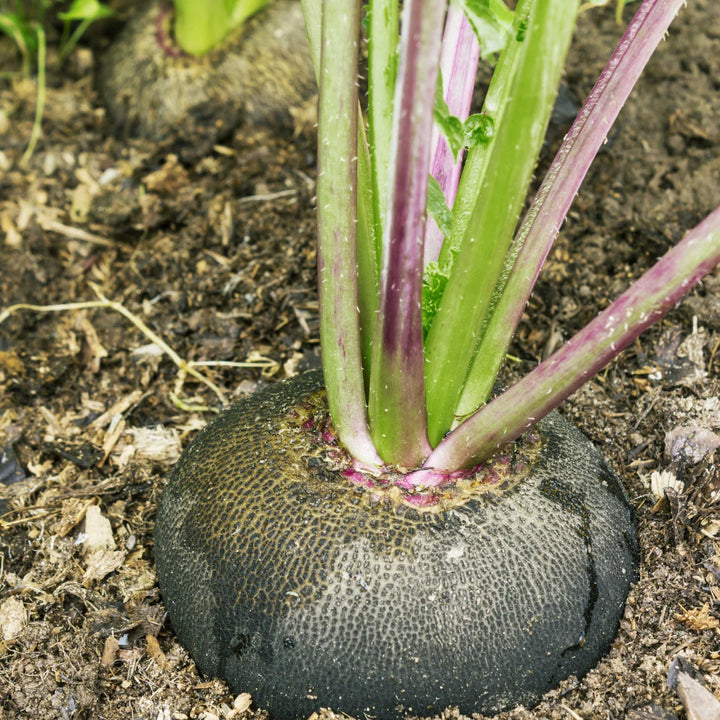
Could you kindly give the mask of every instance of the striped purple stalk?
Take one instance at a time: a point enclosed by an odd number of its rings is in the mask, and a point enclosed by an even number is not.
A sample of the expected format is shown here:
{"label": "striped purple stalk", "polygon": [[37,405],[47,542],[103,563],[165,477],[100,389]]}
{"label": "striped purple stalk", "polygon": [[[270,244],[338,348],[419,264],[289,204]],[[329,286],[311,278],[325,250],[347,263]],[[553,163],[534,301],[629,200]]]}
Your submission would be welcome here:
{"label": "striped purple stalk", "polygon": [[427,437],[421,304],[422,298],[423,251],[433,115],[428,110],[428,98],[434,98],[446,0],[409,0],[404,3],[400,44],[400,61],[395,95],[389,179],[390,190],[383,232],[383,256],[380,284],[379,310],[376,324],[369,392],[369,413],[372,438],[380,455],[386,462],[406,467],[419,466],[431,449]]}
{"label": "striped purple stalk", "polygon": [[[462,9],[455,5],[450,5],[447,15],[441,53],[440,70],[443,81],[444,98],[450,113],[464,122],[468,117],[472,99],[480,52],[480,48],[475,34]],[[447,141],[442,135],[437,125],[434,123],[431,143],[432,153],[431,174],[439,183],[445,197],[448,207],[452,208],[456,195],[462,167],[462,157],[465,151],[461,151],[456,162]],[[444,238],[435,220],[428,217],[425,234],[424,266],[430,262],[437,261]]]}
{"label": "striped purple stalk", "polygon": [[492,389],[498,371],[541,269],[572,203],[589,168],[637,80],[685,0],[648,0],[640,7],[580,111],[553,161],[513,242],[510,253],[517,254],[514,266],[485,329],[468,376],[456,415],[462,418],[470,414],[486,400]]}
{"label": "striped purple stalk", "polygon": [[493,454],[502,446],[518,437],[531,426],[554,409],[662,316],[684,295],[720,262],[720,206],[691,231],[625,292],[562,347],[509,389],[469,418],[443,439],[425,463],[425,467],[437,469],[454,469],[475,463]]}

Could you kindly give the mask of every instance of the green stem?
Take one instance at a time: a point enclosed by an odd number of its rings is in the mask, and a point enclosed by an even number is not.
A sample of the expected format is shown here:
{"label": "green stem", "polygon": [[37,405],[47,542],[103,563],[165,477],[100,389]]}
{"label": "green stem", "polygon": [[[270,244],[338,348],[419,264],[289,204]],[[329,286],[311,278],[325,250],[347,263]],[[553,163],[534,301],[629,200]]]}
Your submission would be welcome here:
{"label": "green stem", "polygon": [[390,143],[393,121],[393,106],[397,73],[398,57],[398,22],[399,16],[397,0],[370,0],[368,8],[369,23],[368,40],[368,81],[369,135],[372,164],[372,191],[374,204],[375,232],[376,237],[382,237],[387,205],[390,158]]}
{"label": "green stem", "polygon": [[[87,29],[94,21],[94,19],[84,18],[78,25],[68,39],[63,38],[60,44],[60,50],[57,56],[57,62],[58,66],[62,64],[72,51],[77,44],[79,40]],[[63,32],[64,36],[66,28],[69,28],[69,22],[66,22]]]}
{"label": "green stem", "polygon": [[0,31],[10,37],[14,42],[22,57],[22,76],[27,77],[31,76],[32,64],[32,59],[31,48],[29,47],[30,39],[30,32],[23,20],[11,13],[5,12],[0,12]]}
{"label": "green stem", "polygon": [[641,6],[566,136],[513,242],[512,256],[517,260],[485,327],[456,412],[462,418],[468,416],[484,403],[491,393],[496,376],[539,273],[586,173],[634,85],[682,4],[682,0],[670,0],[666,2],[646,2]]}
{"label": "green stem", "polygon": [[577,0],[550,2],[542,0],[521,0],[516,10],[515,36],[501,56],[495,97],[501,97],[504,105],[494,114],[496,132],[478,172],[463,177],[456,203],[460,211],[454,218],[452,245],[462,238],[440,306],[428,333],[426,345],[426,384],[429,436],[435,446],[451,427],[469,368],[497,285],[509,263],[506,257],[523,204],[546,130],[574,26],[578,4]]}
{"label": "green stem", "polygon": [[319,78],[321,58],[322,9],[322,0],[302,0],[302,7],[311,55],[315,71],[316,80],[319,85]]}
{"label": "green stem", "polygon": [[[372,345],[377,309],[377,302],[381,253],[381,238],[376,238],[371,176],[371,161],[364,123],[358,121],[357,214],[358,303],[360,314],[361,347],[366,389],[369,381],[369,369],[371,365]],[[317,78],[320,70],[321,23],[322,12],[320,0],[302,0],[307,34]]]}
{"label": "green stem", "polygon": [[271,2],[271,0],[235,0],[234,4],[227,1],[229,5],[233,5],[232,10],[232,16],[231,20],[233,28],[240,25]]}
{"label": "green stem", "polygon": [[372,357],[372,346],[377,314],[382,237],[376,238],[376,224],[373,201],[371,174],[371,159],[364,124],[360,119],[358,139],[357,194],[357,243],[358,285],[358,306],[360,314],[361,348],[366,391],[369,387],[369,380]]}
{"label": "green stem", "polygon": [[720,262],[720,208],[717,208],[615,301],[562,347],[504,393],[489,403],[450,433],[438,446],[426,462],[427,467],[452,470],[477,463],[493,454],[500,447],[518,437],[532,425],[554,409],[631,343],[648,327],[668,311],[684,295]]}
{"label": "green stem", "polygon": [[28,145],[20,160],[20,167],[26,166],[33,154],[36,146],[41,134],[42,126],[42,120],[46,96],[46,40],[44,30],[39,24],[35,30],[37,36],[38,52],[38,87],[34,120],[30,138]]}
{"label": "green stem", "polygon": [[362,364],[358,302],[356,218],[358,117],[357,80],[360,0],[326,0],[323,5],[320,92],[318,115],[318,169],[317,192],[318,214],[318,269],[320,312],[320,335],[323,354],[323,365],[330,412],[340,439],[356,460],[370,464],[381,464],[369,434]]}

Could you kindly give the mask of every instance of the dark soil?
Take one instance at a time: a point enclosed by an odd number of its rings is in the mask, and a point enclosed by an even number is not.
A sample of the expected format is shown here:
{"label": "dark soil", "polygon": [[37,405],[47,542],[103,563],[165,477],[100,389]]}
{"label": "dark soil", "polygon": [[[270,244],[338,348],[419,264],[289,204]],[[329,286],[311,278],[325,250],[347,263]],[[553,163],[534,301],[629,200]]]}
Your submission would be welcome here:
{"label": "dark soil", "polygon": [[[222,682],[200,676],[168,625],[154,574],[152,533],[158,497],[179,451],[222,403],[211,387],[179,372],[167,354],[114,306],[49,312],[18,310],[0,326],[0,718],[102,718],[106,720],[267,717],[244,696],[233,697]],[[314,136],[311,121],[298,119],[295,135],[242,125],[203,155],[173,139],[155,143],[117,136],[93,86],[106,39],[100,27],[58,72],[50,59],[43,135],[27,167],[19,164],[31,130],[37,88],[31,80],[3,79],[0,93],[0,307],[97,301],[96,290],[135,315],[186,361],[245,362],[244,366],[198,366],[228,400],[319,364],[314,238]],[[563,412],[599,446],[624,480],[638,519],[642,558],[639,582],[631,592],[621,630],[609,654],[584,679],[568,679],[533,711],[517,708],[501,718],[684,718],[685,710],[666,680],[671,662],[683,657],[716,696],[720,694],[720,474],[712,449],[720,424],[720,274],[715,273],[654,328],[565,404]],[[648,68],[579,195],[543,274],[512,350],[511,374],[525,371],[580,327],[720,202],[720,17],[716,0],[692,0],[682,12]],[[583,13],[565,76],[569,97],[582,100],[622,32],[607,8]],[[664,470],[678,483],[658,499],[651,490],[651,474]],[[15,68],[13,47],[1,41],[0,65]]]}

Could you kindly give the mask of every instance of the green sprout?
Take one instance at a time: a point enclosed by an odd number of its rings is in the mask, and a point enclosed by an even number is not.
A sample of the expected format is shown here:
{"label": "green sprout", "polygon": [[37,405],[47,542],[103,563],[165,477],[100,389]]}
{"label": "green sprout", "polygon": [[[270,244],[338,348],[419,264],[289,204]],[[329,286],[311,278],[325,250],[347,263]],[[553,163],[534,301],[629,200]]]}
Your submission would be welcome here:
{"label": "green sprout", "polygon": [[229,33],[268,4],[269,0],[208,0],[201,2],[194,0],[175,0],[175,17],[174,32],[177,43],[184,52],[194,56],[202,56],[218,45]]}

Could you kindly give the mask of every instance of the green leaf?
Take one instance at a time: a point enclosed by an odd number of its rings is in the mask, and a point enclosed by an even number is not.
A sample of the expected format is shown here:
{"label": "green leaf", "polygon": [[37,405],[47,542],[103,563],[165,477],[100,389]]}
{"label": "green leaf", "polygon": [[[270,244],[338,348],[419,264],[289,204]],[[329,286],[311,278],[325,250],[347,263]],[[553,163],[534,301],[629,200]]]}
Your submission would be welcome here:
{"label": "green leaf", "polygon": [[427,212],[437,224],[444,237],[448,237],[451,231],[452,223],[452,213],[446,203],[442,189],[438,181],[430,174],[427,197]]}
{"label": "green leaf", "polygon": [[64,12],[59,12],[58,15],[63,21],[84,20],[96,20],[111,16],[114,12],[113,10],[97,0],[74,0],[68,11]]}
{"label": "green leaf", "polygon": [[422,315],[423,335],[426,334],[438,309],[446,285],[449,277],[448,273],[441,270],[437,262],[430,262],[425,269],[423,280],[422,305]]}
{"label": "green leaf", "polygon": [[439,74],[434,109],[434,119],[444,137],[447,141],[456,163],[460,152],[465,148],[471,148],[481,145],[487,145],[493,137],[494,131],[494,121],[490,116],[484,113],[472,114],[464,123],[458,117],[450,114],[449,108],[444,99],[443,85],[441,76]]}
{"label": "green leaf", "polygon": [[32,42],[32,34],[28,26],[19,15],[12,13],[0,13],[0,31],[13,39],[19,49],[25,52]]}
{"label": "green leaf", "polygon": [[465,135],[462,121],[455,116],[450,114],[449,108],[443,97],[443,88],[442,77],[438,73],[438,79],[435,102],[434,113],[434,119],[443,135],[447,141],[453,155],[455,161],[457,161],[459,153],[465,146]]}
{"label": "green leaf", "polygon": [[364,36],[368,38],[370,28],[369,5],[368,3],[363,3],[362,7],[361,26],[362,31]]}
{"label": "green leaf", "polygon": [[0,33],[4,33],[13,40],[22,57],[23,73],[26,77],[30,75],[32,64],[32,56],[36,49],[38,44],[36,32],[30,24],[26,23],[21,15],[14,13],[0,13]]}
{"label": "green leaf", "polygon": [[464,143],[465,147],[470,148],[487,145],[494,136],[494,122],[491,116],[483,113],[478,113],[470,116],[463,125]]}
{"label": "green leaf", "polygon": [[504,48],[511,36],[514,13],[500,0],[453,0],[457,5],[462,8],[476,35],[480,46],[481,58],[494,61],[495,56]]}

